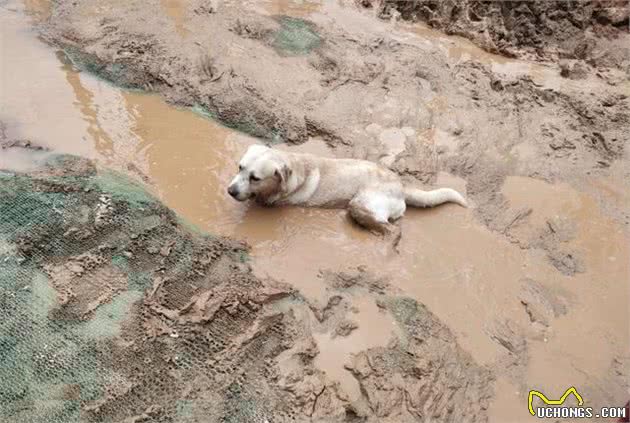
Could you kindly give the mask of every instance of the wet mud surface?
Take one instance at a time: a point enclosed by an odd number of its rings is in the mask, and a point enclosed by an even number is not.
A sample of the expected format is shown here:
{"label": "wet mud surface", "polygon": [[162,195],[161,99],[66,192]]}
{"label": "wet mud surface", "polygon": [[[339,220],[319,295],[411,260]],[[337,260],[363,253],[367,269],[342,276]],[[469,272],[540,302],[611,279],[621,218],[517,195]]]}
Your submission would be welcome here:
{"label": "wet mud surface", "polygon": [[358,5],[368,8],[375,8],[379,18],[388,19],[399,17],[405,20],[426,23],[449,34],[466,37],[484,49],[511,57],[581,60],[595,67],[617,67],[628,71],[628,48],[623,41],[628,32],[630,9],[625,1],[612,0],[596,1],[536,1],[520,2],[516,1],[486,2],[463,0],[451,0],[440,2],[428,0],[399,1],[387,0],[380,2],[368,0],[357,0]]}
{"label": "wet mud surface", "polygon": [[[384,9],[331,2],[223,2],[171,0],[150,2],[9,2],[2,5],[3,57],[0,169],[32,197],[23,207],[46,214],[66,203],[80,206],[82,221],[65,220],[52,232],[27,231],[18,241],[13,211],[3,220],[1,254],[42,289],[22,301],[48,304],[38,323],[72,321],[78,328],[56,330],[82,348],[58,348],[70,357],[93,356],[117,373],[88,386],[59,369],[58,388],[75,384],[82,394],[48,406],[61,416],[93,421],[526,421],[528,389],[560,393],[573,384],[592,405],[622,405],[627,399],[629,365],[628,168],[624,134],[628,133],[628,79],[622,66],[549,60],[557,52],[541,43],[535,62],[489,54],[466,40],[445,35],[409,21],[416,18],[402,11],[403,20],[384,20]],[[283,149],[380,161],[417,186],[451,186],[467,194],[474,207],[407,211],[398,255],[386,243],[349,223],[343,211],[292,208],[266,209],[231,202],[224,190],[243,151],[254,142],[270,142]],[[36,406],[54,390],[34,387],[47,373],[36,373],[20,391],[2,393],[10,418],[37,422]],[[109,174],[115,168],[125,184],[101,183],[85,194],[83,185]],[[151,198],[151,207],[139,206],[136,198],[117,198],[115,192],[129,192],[128,184]],[[15,186],[4,185],[2,204],[19,204]],[[14,278],[5,278],[3,302],[14,302]],[[517,57],[533,58],[527,46],[511,43]],[[50,255],[46,245],[62,245],[61,256]],[[87,158],[58,161],[59,152]],[[150,224],[145,233],[130,226],[136,221]],[[220,238],[203,236],[184,221]],[[38,344],[22,345],[38,353]]]}
{"label": "wet mud surface", "polygon": [[[116,421],[362,421],[374,418],[399,421],[423,419],[426,414],[453,422],[465,415],[483,419],[490,395],[485,391],[492,378],[490,370],[475,363],[469,354],[458,347],[453,333],[419,302],[389,290],[386,282],[375,283],[363,271],[350,276],[330,274],[323,284],[333,292],[324,308],[310,303],[294,288],[256,278],[249,267],[245,244],[192,231],[178,217],[136,183],[110,171],[99,171],[88,159],[56,155],[28,173],[5,171],[1,173],[2,290],[0,296],[3,305],[1,374],[7,382],[0,392],[3,419],[23,422]],[[353,374],[351,390],[333,378],[335,370],[317,362],[327,355],[319,353],[330,341],[317,341],[319,333],[335,327],[337,336],[346,337],[355,355],[342,371]],[[391,322],[380,333],[388,341],[379,346],[370,336],[362,346],[344,329],[354,313],[363,325],[376,318],[374,311]],[[349,290],[361,291],[367,312],[354,302]]]}

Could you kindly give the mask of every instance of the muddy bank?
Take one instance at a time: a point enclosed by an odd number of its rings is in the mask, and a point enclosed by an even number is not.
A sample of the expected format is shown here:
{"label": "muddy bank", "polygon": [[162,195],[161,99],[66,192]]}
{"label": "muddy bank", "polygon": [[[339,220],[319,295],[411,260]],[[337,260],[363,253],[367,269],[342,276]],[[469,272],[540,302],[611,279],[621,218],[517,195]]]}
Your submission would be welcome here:
{"label": "muddy bank", "polygon": [[[485,421],[492,376],[458,347],[453,334],[417,301],[394,294],[383,282],[376,292],[369,276],[360,272],[342,284],[333,274],[327,283],[334,292],[324,310],[310,303],[290,288],[257,279],[249,269],[247,252],[241,243],[196,232],[136,184],[115,173],[96,168],[91,161],[70,156],[53,156],[28,173],[0,171],[0,302],[5,313],[0,328],[1,375],[6,382],[0,393],[3,420],[12,421],[139,421],[147,419],[189,421],[429,421],[437,417],[442,421]],[[363,289],[363,295],[397,326],[384,345],[361,350],[347,366],[359,387],[356,397],[314,364],[320,352],[314,340],[314,328],[350,318],[351,290]]]}
{"label": "muddy bank", "polygon": [[454,0],[439,2],[428,0],[399,1],[393,0],[376,1],[358,0],[357,3],[364,7],[377,9],[378,16],[386,20],[398,16],[405,20],[425,22],[432,27],[453,35],[459,35],[470,39],[476,44],[488,51],[514,57],[550,60],[567,59],[578,59],[598,68],[614,67],[629,72],[628,49],[628,37],[630,6],[625,0],[583,1],[503,1],[487,2],[463,0]]}

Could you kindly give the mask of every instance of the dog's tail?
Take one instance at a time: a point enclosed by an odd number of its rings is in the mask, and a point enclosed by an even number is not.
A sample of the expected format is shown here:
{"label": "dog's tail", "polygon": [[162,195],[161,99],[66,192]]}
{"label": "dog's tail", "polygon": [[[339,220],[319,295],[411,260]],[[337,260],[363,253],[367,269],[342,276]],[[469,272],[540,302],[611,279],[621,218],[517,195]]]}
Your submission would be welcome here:
{"label": "dog's tail", "polygon": [[467,207],[467,203],[463,196],[455,190],[448,188],[441,188],[429,191],[425,191],[417,189],[405,187],[404,189],[405,201],[407,205],[414,207],[433,207],[445,203],[450,202],[458,204],[463,207]]}

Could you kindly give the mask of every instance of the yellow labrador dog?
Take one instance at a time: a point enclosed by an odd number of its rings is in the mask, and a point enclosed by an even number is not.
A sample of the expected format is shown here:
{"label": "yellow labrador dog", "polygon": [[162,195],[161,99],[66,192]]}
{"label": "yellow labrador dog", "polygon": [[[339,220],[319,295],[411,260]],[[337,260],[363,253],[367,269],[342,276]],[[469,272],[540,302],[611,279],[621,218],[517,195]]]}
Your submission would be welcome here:
{"label": "yellow labrador dog", "polygon": [[365,160],[323,158],[308,154],[289,153],[260,145],[252,145],[240,160],[238,173],[231,182],[227,192],[238,201],[253,199],[264,205],[293,205],[313,207],[348,208],[350,216],[359,224],[369,229],[384,233],[390,233],[395,229],[392,222],[403,216],[407,205],[415,207],[431,207],[450,202],[466,207],[466,201],[457,191],[447,188],[425,191],[404,186],[397,175],[390,170]]}

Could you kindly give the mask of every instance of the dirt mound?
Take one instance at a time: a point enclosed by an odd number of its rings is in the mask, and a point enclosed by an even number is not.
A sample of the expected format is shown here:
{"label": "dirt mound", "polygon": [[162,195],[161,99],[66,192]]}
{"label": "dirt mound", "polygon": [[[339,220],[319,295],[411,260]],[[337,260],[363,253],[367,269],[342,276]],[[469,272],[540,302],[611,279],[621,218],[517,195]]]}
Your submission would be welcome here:
{"label": "dirt mound", "polygon": [[430,0],[398,1],[394,0],[374,1],[367,0],[357,2],[365,7],[377,7],[379,16],[383,18],[390,18],[397,13],[405,20],[422,21],[449,34],[460,35],[470,39],[484,49],[513,57],[569,58],[587,60],[592,66],[628,68],[628,47],[620,49],[622,42],[614,43],[620,36],[628,33],[630,8],[626,0],[565,1],[490,1],[460,0],[438,1]]}
{"label": "dirt mound", "polygon": [[[231,422],[344,421],[373,421],[405,415],[408,421],[427,421],[436,416],[455,422],[475,409],[473,421],[484,421],[490,375],[459,349],[452,334],[430,312],[412,300],[379,294],[384,307],[397,319],[404,335],[389,347],[366,351],[352,364],[352,371],[362,387],[363,396],[353,400],[313,364],[318,354],[308,321],[295,316],[310,312],[311,306],[289,289],[254,277],[249,268],[244,244],[198,233],[138,186],[117,174],[97,169],[90,161],[70,156],[54,156],[29,174],[0,171],[0,302],[3,314],[0,324],[0,375],[6,382],[0,390],[2,420],[22,422],[117,421],[220,421]],[[290,372],[278,362],[281,356],[295,363]]]}

